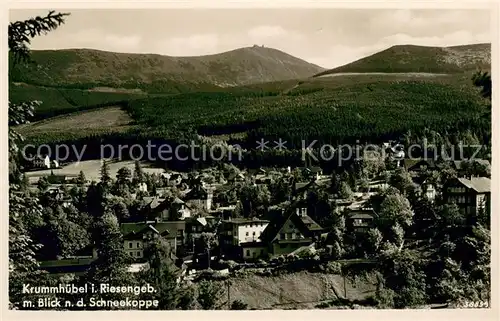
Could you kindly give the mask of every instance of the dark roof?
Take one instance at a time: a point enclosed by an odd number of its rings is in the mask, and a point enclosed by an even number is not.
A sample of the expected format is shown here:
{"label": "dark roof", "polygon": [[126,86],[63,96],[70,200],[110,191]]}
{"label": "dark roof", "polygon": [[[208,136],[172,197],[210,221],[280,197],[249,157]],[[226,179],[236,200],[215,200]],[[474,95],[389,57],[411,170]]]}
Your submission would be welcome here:
{"label": "dark roof", "polygon": [[351,219],[372,219],[376,217],[377,215],[373,209],[358,209],[356,210],[350,210],[347,214],[348,218]]}
{"label": "dark roof", "polygon": [[313,173],[317,173],[322,172],[322,168],[317,166],[314,166],[310,167],[300,167],[298,168],[302,171],[305,171]]}
{"label": "dark roof", "polygon": [[258,241],[254,241],[250,242],[244,242],[240,243],[240,245],[242,248],[249,247],[263,247],[266,245],[262,242]]}
{"label": "dark roof", "polygon": [[307,215],[301,215],[299,218],[306,226],[310,231],[323,230],[323,228],[310,217]]}
{"label": "dark roof", "polygon": [[430,159],[404,159],[403,164],[404,168],[408,170],[418,165],[418,166],[425,165],[429,167],[427,168],[435,168],[435,165],[434,160]]}
{"label": "dark roof", "polygon": [[261,223],[269,223],[269,221],[267,220],[257,219],[239,218],[233,218],[229,220],[224,220],[221,222],[227,223],[231,223],[239,225],[242,224]]}
{"label": "dark roof", "polygon": [[413,176],[412,179],[413,183],[417,184],[418,185],[427,184],[425,183],[429,184],[428,179],[426,177],[420,176]]}
{"label": "dark roof", "polygon": [[308,216],[306,215],[300,215],[300,216],[295,213],[296,206],[294,206],[298,203],[294,203],[284,214],[277,214],[271,221],[267,227],[263,232],[260,239],[264,242],[269,243],[273,240],[288,220],[291,220],[294,224],[305,237],[311,236],[312,232],[322,230],[322,227]]}
{"label": "dark roof", "polygon": [[208,197],[208,191],[204,188],[200,186],[197,186],[189,191],[184,197],[186,200],[205,199]]}
{"label": "dark roof", "polygon": [[314,186],[318,186],[318,184],[316,180],[311,180],[313,181],[305,182],[300,182],[295,184],[295,190],[298,191],[303,191],[308,189]]}
{"label": "dark roof", "polygon": [[120,226],[120,229],[125,239],[136,239],[141,238],[141,235],[147,231],[151,230],[154,232],[164,236],[167,235],[174,237],[177,235],[177,229],[183,229],[184,231],[185,221],[157,222],[151,221],[153,222],[126,223],[122,223]]}
{"label": "dark roof", "polygon": [[175,197],[175,198],[172,202],[172,204],[184,204],[186,203],[177,197]]}

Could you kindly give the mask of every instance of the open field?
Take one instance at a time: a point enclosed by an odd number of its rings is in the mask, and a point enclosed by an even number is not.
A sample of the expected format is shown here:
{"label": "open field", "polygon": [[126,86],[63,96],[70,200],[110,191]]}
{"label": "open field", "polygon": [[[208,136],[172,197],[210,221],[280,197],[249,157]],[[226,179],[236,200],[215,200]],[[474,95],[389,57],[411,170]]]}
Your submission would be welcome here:
{"label": "open field", "polygon": [[[37,182],[40,177],[44,176],[48,176],[52,174],[56,175],[77,176],[81,170],[83,171],[88,181],[100,181],[100,171],[102,164],[101,160],[90,160],[88,161],[84,161],[72,163],[59,169],[50,169],[28,172],[26,174],[30,180],[31,184]],[[110,175],[115,178],[119,169],[126,167],[133,171],[135,165],[135,161],[109,161]],[[164,172],[164,169],[151,167],[148,163],[141,162],[144,172],[151,173],[160,173]]]}
{"label": "open field", "polygon": [[127,113],[119,107],[115,106],[116,107],[107,107],[89,111],[85,111],[73,113],[55,117],[21,126],[19,128],[19,132],[28,137],[43,133],[48,133],[84,131],[97,131],[101,130],[121,132],[130,128],[132,120]]}

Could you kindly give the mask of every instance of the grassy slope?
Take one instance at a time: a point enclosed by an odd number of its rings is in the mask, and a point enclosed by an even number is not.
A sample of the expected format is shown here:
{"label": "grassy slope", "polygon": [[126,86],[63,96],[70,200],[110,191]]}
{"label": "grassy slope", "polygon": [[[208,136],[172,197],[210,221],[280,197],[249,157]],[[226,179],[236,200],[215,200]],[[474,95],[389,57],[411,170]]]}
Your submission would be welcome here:
{"label": "grassy slope", "polygon": [[275,49],[259,47],[248,47],[213,55],[190,57],[174,57],[149,54],[133,54],[117,53],[84,49],[32,51],[32,59],[39,65],[21,65],[11,66],[10,80],[32,84],[56,86],[79,86],[89,88],[98,85],[123,86],[140,88],[149,83],[151,91],[158,91],[158,87],[175,86],[179,83],[200,84],[208,84],[222,86],[229,86],[308,77],[324,70],[324,69]]}
{"label": "grassy slope", "polygon": [[342,66],[322,72],[315,76],[319,76],[338,73],[354,72],[418,72],[441,73],[460,73],[466,71],[478,69],[490,69],[491,61],[491,44],[477,44],[472,45],[447,47],[431,47],[408,45],[400,45],[391,47],[385,50]]}
{"label": "grassy slope", "polygon": [[[337,293],[342,297],[344,296],[343,278],[339,275],[316,273],[299,272],[271,277],[263,277],[255,275],[249,275],[242,277],[237,277],[231,278],[230,296],[232,301],[236,300],[240,300],[248,304],[249,309],[283,309],[296,308],[300,309],[313,308],[322,301],[334,299],[335,295],[331,288],[334,287]],[[351,280],[346,279],[346,290],[347,298],[351,300],[363,300],[374,294],[375,288],[375,280],[370,278],[369,280],[360,280],[353,284]],[[227,291],[227,286],[225,282],[221,282],[221,286]],[[227,300],[227,292],[223,297],[223,301]]]}

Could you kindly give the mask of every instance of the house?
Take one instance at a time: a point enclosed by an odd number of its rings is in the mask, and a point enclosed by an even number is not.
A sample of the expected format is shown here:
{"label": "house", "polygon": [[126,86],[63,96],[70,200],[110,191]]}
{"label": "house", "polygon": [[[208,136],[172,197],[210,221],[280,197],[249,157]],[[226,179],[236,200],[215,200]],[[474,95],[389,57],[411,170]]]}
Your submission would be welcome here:
{"label": "house", "polygon": [[52,184],[63,184],[70,180],[72,178],[70,178],[66,175],[62,175],[60,174],[56,175],[53,173],[52,173],[48,176],[47,177],[47,181]]}
{"label": "house", "polygon": [[219,242],[223,253],[228,256],[236,258],[256,258],[267,254],[266,247],[265,245],[261,243],[261,235],[268,225],[270,221],[254,218],[250,219],[246,218],[231,218],[222,221],[219,230]]}
{"label": "house", "polygon": [[146,204],[142,209],[145,216],[151,219],[158,219],[162,221],[170,221],[183,220],[192,216],[192,210],[185,202],[178,198],[170,199],[161,198],[154,196],[156,197],[144,197],[142,202]]}
{"label": "house", "polygon": [[416,177],[412,177],[413,183],[420,188],[422,192],[422,196],[426,198],[430,201],[434,201],[435,198],[437,193],[436,188],[436,186],[426,178],[421,176],[414,176]]}
{"label": "house", "polygon": [[165,194],[169,191],[170,191],[170,188],[156,188],[151,191],[156,193],[154,193],[155,195],[153,196],[164,197]]}
{"label": "house", "polygon": [[185,245],[185,222],[183,221],[164,222],[146,221],[147,222],[123,223],[120,226],[124,241],[124,248],[127,253],[138,261],[144,260],[144,250],[147,246],[150,243],[161,237],[167,240],[174,254]]}
{"label": "house", "polygon": [[273,218],[263,233],[261,237],[262,242],[267,245],[269,254],[274,255],[288,254],[303,246],[308,246],[317,241],[323,231],[322,227],[309,217],[303,207],[293,205],[282,215],[278,215]]}
{"label": "house", "polygon": [[48,193],[49,197],[58,204],[65,208],[71,206],[69,205],[73,204],[73,199],[68,195],[58,188],[52,188],[54,189],[49,189],[47,193]]}
{"label": "house", "polygon": [[387,156],[389,160],[396,163],[397,168],[398,167],[402,166],[403,159],[405,158],[405,154],[403,146],[399,144],[396,144],[391,146],[385,147],[384,151]]}
{"label": "house", "polygon": [[200,186],[196,186],[196,187],[192,189],[184,195],[184,200],[188,203],[194,204],[194,205],[207,211],[210,211],[211,207],[212,207],[213,193],[211,189]]}
{"label": "house", "polygon": [[313,166],[311,167],[303,167],[299,168],[304,176],[310,179],[318,180],[323,174],[321,167]]}
{"label": "house", "polygon": [[436,170],[436,166],[433,159],[404,159],[403,161],[403,165],[407,172],[420,173],[426,170]]}
{"label": "house", "polygon": [[311,180],[313,181],[305,182],[299,182],[294,184],[293,189],[294,189],[293,194],[295,196],[303,199],[307,198],[309,192],[316,189],[320,187],[322,185],[316,180]]}
{"label": "house", "polygon": [[373,225],[375,219],[377,215],[373,209],[369,208],[361,208],[357,209],[350,209],[346,214],[346,226],[349,231],[354,232],[360,232],[362,233],[367,231],[374,226]]}
{"label": "house", "polygon": [[35,155],[25,159],[30,159],[30,163],[26,165],[28,166],[27,167],[34,169],[47,169],[51,168],[51,161],[48,155]]}
{"label": "house", "polygon": [[191,217],[191,208],[182,200],[176,197],[171,203],[170,207],[168,211],[170,219],[174,219],[183,220],[188,218]]}
{"label": "house", "polygon": [[459,208],[462,213],[469,214],[477,214],[479,210],[483,208],[489,211],[491,199],[491,179],[484,177],[472,177],[468,178],[459,178],[453,179],[446,183],[443,190],[443,198],[446,203],[455,203]]}
{"label": "house", "polygon": [[211,232],[211,225],[207,221],[205,217],[199,217],[197,218],[191,217],[186,220],[186,253],[195,253],[195,247],[196,241],[200,238],[203,232]]}
{"label": "house", "polygon": [[166,179],[167,181],[167,185],[170,186],[177,186],[181,184],[183,180],[187,178],[186,176],[181,174],[182,173],[162,173],[162,177]]}
{"label": "house", "polygon": [[241,243],[240,245],[242,250],[242,258],[245,260],[254,260],[260,258],[264,258],[268,256],[267,246],[262,242],[260,241],[252,241],[250,242]]}
{"label": "house", "polygon": [[236,205],[231,205],[227,206],[220,206],[210,212],[210,213],[220,217],[224,219],[228,219],[233,216],[236,208]]}
{"label": "house", "polygon": [[333,208],[340,212],[344,211],[345,209],[350,207],[354,202],[355,201],[344,199],[329,199],[329,201]]}
{"label": "house", "polygon": [[141,210],[144,214],[144,216],[148,217],[152,219],[155,217],[159,218],[162,220],[168,220],[169,216],[169,212],[168,211],[170,203],[167,199],[155,196],[153,197],[143,197],[142,202],[143,206]]}
{"label": "house", "polygon": [[147,184],[145,183],[139,183],[137,187],[138,191],[143,192],[147,192],[148,190]]}
{"label": "house", "polygon": [[244,173],[240,172],[234,172],[228,175],[227,182],[232,183],[238,182],[242,182],[245,181],[245,177]]}

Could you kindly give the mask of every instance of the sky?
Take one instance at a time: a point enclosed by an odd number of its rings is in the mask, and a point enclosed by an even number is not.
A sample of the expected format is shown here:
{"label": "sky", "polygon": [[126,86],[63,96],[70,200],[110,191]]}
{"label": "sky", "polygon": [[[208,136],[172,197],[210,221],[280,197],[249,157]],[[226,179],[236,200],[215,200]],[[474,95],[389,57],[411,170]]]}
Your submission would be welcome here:
{"label": "sky", "polygon": [[[52,49],[87,48],[118,52],[139,53],[152,53],[173,56],[193,56],[219,53],[256,44],[281,50],[299,58],[326,68],[332,68],[348,63],[398,44],[445,46],[491,42],[490,11],[465,9],[461,10],[441,9],[411,10],[373,9],[313,9],[278,9],[90,9],[57,10],[71,13],[64,25],[49,34],[34,38],[31,45],[31,49]],[[10,21],[24,20],[37,15],[45,15],[49,10],[19,10],[10,11]]]}

